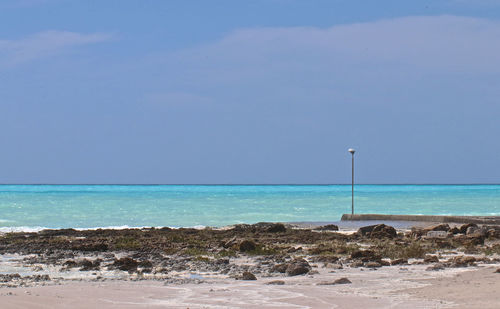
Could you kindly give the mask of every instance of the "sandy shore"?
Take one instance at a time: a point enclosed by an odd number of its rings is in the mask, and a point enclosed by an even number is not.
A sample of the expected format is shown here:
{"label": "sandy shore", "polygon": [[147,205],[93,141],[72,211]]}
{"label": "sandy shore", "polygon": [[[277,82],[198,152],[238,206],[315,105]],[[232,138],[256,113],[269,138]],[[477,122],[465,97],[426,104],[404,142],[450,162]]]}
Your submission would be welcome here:
{"label": "sandy shore", "polygon": [[[439,273],[425,271],[424,267],[389,267],[377,270],[349,269],[344,271],[338,270],[333,273],[326,268],[320,270],[318,274],[299,278],[281,278],[283,285],[268,285],[277,278],[260,278],[255,281],[247,281],[223,279],[215,279],[199,284],[167,284],[157,281],[140,281],[78,282],[55,285],[0,290],[0,302],[3,308],[166,308],[408,308],[498,308],[498,292],[500,288],[500,273],[493,273],[500,265],[492,265],[487,267],[477,267],[473,269],[446,270]],[[348,277],[352,284],[320,285],[325,282],[329,282],[342,277]]]}

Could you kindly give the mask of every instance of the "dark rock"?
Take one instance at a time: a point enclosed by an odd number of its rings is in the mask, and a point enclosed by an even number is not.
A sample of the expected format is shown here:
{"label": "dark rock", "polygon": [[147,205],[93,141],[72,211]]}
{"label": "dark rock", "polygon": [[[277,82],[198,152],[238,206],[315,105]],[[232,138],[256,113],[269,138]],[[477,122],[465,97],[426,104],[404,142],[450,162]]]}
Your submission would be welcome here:
{"label": "dark rock", "polygon": [[314,230],[321,231],[338,231],[339,229],[337,225],[332,224],[328,224],[328,225],[321,226],[314,229]]}
{"label": "dark rock", "polygon": [[425,232],[432,231],[441,231],[448,232],[450,230],[450,226],[447,224],[439,224],[437,225],[425,228]]}
{"label": "dark rock", "polygon": [[236,246],[236,239],[238,238],[234,237],[229,240],[223,243],[222,246],[227,249],[228,248],[230,248],[234,246],[235,244]]}
{"label": "dark rock", "polygon": [[256,245],[254,241],[250,240],[244,240],[240,243],[239,247],[239,251],[244,252],[254,251],[256,249]]}
{"label": "dark rock", "polygon": [[476,260],[477,259],[472,256],[459,256],[449,259],[448,262],[450,264],[454,267],[465,267],[470,266],[475,264]]}
{"label": "dark rock", "polygon": [[361,261],[356,261],[352,263],[351,262],[350,267],[351,267],[355,268],[364,266],[364,263]]}
{"label": "dark rock", "polygon": [[0,282],[8,282],[17,280],[21,279],[21,276],[17,273],[13,274],[0,274]]}
{"label": "dark rock", "polygon": [[334,281],[335,284],[350,284],[352,283],[348,278],[342,277],[344,278],[340,278]]}
{"label": "dark rock", "polygon": [[274,223],[276,224],[273,224],[266,229],[267,232],[273,233],[286,232],[286,228],[283,224],[279,223]]}
{"label": "dark rock", "polygon": [[139,264],[137,261],[133,259],[128,257],[126,257],[119,259],[115,259],[114,263],[112,265],[113,267],[123,271],[133,272],[136,271]]}
{"label": "dark rock", "polygon": [[28,276],[24,278],[29,278],[35,282],[46,281],[50,281],[50,279],[49,275],[34,275],[32,276]]}
{"label": "dark rock", "polygon": [[406,259],[399,258],[401,259],[397,259],[391,260],[391,265],[395,265],[408,264],[408,260]]}
{"label": "dark rock", "polygon": [[329,285],[346,284],[351,284],[352,282],[347,278],[343,277],[331,282],[321,282],[316,285]]}
{"label": "dark rock", "polygon": [[459,234],[461,232],[459,228],[455,227],[454,227],[452,228],[451,228],[448,232],[454,235],[457,234]]}
{"label": "dark rock", "polygon": [[138,263],[138,267],[145,268],[151,268],[153,267],[153,263],[151,261],[147,260],[143,260]]}
{"label": "dark rock", "polygon": [[377,261],[377,262],[381,260],[381,256],[375,253],[374,251],[370,250],[358,250],[351,253],[351,259],[362,259],[360,260],[364,262],[373,261]]}
{"label": "dark rock", "polygon": [[287,264],[276,264],[278,265],[274,265],[270,270],[270,272],[286,273],[286,271],[289,265]]}
{"label": "dark rock", "polygon": [[430,255],[426,255],[424,258],[424,263],[438,263],[439,261],[438,257],[436,256]]}
{"label": "dark rock", "polygon": [[321,255],[317,256],[314,256],[310,258],[310,261],[314,262],[333,263],[337,262],[339,259],[339,257],[332,255]]}
{"label": "dark rock", "polygon": [[362,236],[369,236],[370,234],[377,225],[372,225],[368,226],[360,227],[356,233]]}
{"label": "dark rock", "polygon": [[441,263],[437,263],[433,265],[428,267],[426,270],[429,271],[435,271],[442,270],[446,267],[443,266],[445,265]]}
{"label": "dark rock", "polygon": [[268,282],[265,284],[270,285],[285,285],[285,282],[282,280],[275,280],[273,281]]}
{"label": "dark rock", "polygon": [[367,236],[371,238],[393,238],[397,236],[397,232],[396,231],[393,227],[385,225],[386,224],[376,224],[378,225],[374,225],[362,227],[358,229],[357,234],[363,236]]}
{"label": "dark rock", "polygon": [[378,239],[383,238],[393,238],[397,237],[397,233],[396,231],[392,226],[388,226],[384,224],[376,225],[370,235],[371,238],[376,238]]}
{"label": "dark rock", "polygon": [[91,261],[87,259],[84,259],[79,261],[74,264],[72,262],[74,261],[67,261],[64,265],[68,268],[76,267],[80,267],[80,271],[86,271],[99,270],[100,265],[101,261],[100,259],[96,259],[95,261]]}
{"label": "dark rock", "polygon": [[365,267],[370,268],[379,268],[383,266],[378,262],[375,262],[371,261],[373,262],[368,262],[364,264]]}
{"label": "dark rock", "polygon": [[92,251],[103,252],[108,250],[108,245],[104,243],[92,243],[88,244],[84,244],[72,246],[71,250],[76,251]]}
{"label": "dark rock", "polygon": [[257,280],[256,276],[250,272],[246,271],[248,272],[243,272],[242,277],[241,275],[241,280]]}
{"label": "dark rock", "polygon": [[215,263],[218,265],[228,265],[230,262],[228,258],[220,258],[222,259],[217,259]]}
{"label": "dark rock", "polygon": [[468,229],[468,228],[472,227],[477,228],[478,226],[477,224],[471,223],[467,223],[469,224],[465,224],[460,227],[460,229],[459,229],[461,234],[466,234]]}
{"label": "dark rock", "polygon": [[286,271],[286,272],[288,276],[295,276],[304,274],[308,273],[311,269],[311,267],[307,261],[303,259],[297,259],[288,264]]}
{"label": "dark rock", "polygon": [[73,260],[67,260],[64,264],[63,262],[63,266],[67,268],[74,268],[78,266],[77,262],[76,262]]}
{"label": "dark rock", "polygon": [[87,271],[92,270],[93,266],[93,264],[90,260],[86,259],[84,259],[78,262],[78,266],[82,267],[79,269],[82,271]]}

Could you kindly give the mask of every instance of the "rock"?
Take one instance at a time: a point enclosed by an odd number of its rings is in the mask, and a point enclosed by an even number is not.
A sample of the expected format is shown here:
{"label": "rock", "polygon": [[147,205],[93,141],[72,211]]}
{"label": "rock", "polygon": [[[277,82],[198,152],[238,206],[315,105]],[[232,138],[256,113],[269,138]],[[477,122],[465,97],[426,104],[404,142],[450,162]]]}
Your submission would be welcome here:
{"label": "rock", "polygon": [[248,272],[243,272],[242,277],[241,275],[241,280],[257,280],[256,276],[250,272],[246,271]]}
{"label": "rock", "polygon": [[229,240],[223,243],[222,246],[227,249],[227,248],[231,248],[232,247],[236,244],[236,239],[238,238],[234,237]]}
{"label": "rock", "polygon": [[354,268],[361,267],[365,264],[361,261],[356,261],[352,263],[351,262],[350,267]]}
{"label": "rock", "polygon": [[489,229],[488,229],[487,233],[487,237],[490,238],[500,238],[500,230],[494,229],[495,228],[491,228]]}
{"label": "rock", "polygon": [[337,225],[332,224],[328,224],[328,225],[321,226],[314,229],[314,230],[321,231],[338,231],[339,229]]}
{"label": "rock", "polygon": [[482,229],[476,226],[471,226],[469,227],[468,227],[465,234],[467,235],[471,235],[477,233],[478,231],[480,235],[482,233]]}
{"label": "rock", "polygon": [[461,233],[460,232],[460,229],[456,227],[452,227],[454,228],[451,228],[448,232],[454,235],[457,234]]}
{"label": "rock", "polygon": [[476,260],[473,256],[459,256],[449,259],[448,262],[454,267],[465,267],[470,266],[475,264]]}
{"label": "rock", "polygon": [[90,260],[86,259],[84,259],[78,262],[78,266],[82,267],[79,269],[82,271],[88,271],[92,269],[93,265],[93,264]]}
{"label": "rock", "polygon": [[112,265],[113,267],[123,271],[133,272],[136,271],[139,264],[136,260],[133,259],[128,257],[126,257],[119,259],[115,259],[114,263]]}
{"label": "rock", "polygon": [[397,237],[397,233],[396,231],[392,226],[388,226],[384,224],[376,225],[370,235],[371,238],[376,238],[378,239],[383,238],[393,238]]}
{"label": "rock", "polygon": [[358,250],[351,253],[351,259],[360,259],[364,262],[373,261],[377,261],[377,262],[381,260],[381,256],[377,255],[374,251],[370,250]]}
{"label": "rock", "polygon": [[443,270],[445,268],[443,264],[441,263],[437,263],[433,265],[428,267],[426,270],[429,271],[434,271]]}
{"label": "rock", "polygon": [[496,273],[500,273],[500,268],[499,268],[494,272]]}
{"label": "rock", "polygon": [[256,248],[256,244],[254,241],[250,240],[244,240],[240,243],[239,247],[239,251],[241,252],[245,252],[254,251]]}
{"label": "rock", "polygon": [[438,257],[436,256],[430,255],[426,255],[424,258],[424,263],[438,263],[439,261]]}
{"label": "rock", "polygon": [[314,256],[310,258],[310,261],[315,262],[332,263],[336,263],[339,259],[339,257],[332,255],[321,255],[317,256]]}
{"label": "rock", "polygon": [[383,260],[379,260],[378,263],[379,263],[383,266],[389,266],[392,264],[388,261]]}
{"label": "rock", "polygon": [[383,266],[378,262],[375,262],[371,261],[373,262],[368,262],[364,264],[365,267],[370,268],[379,268]]}
{"label": "rock", "polygon": [[276,264],[278,265],[274,265],[270,270],[270,272],[286,273],[286,271],[289,265],[287,264]]}
{"label": "rock", "polygon": [[275,280],[273,281],[268,282],[265,284],[270,285],[285,285],[285,282],[281,280]]}
{"label": "rock", "polygon": [[471,223],[467,224],[465,224],[461,226],[459,230],[461,234],[466,234],[468,229],[468,228],[473,227],[477,228],[478,227],[477,224]]}
{"label": "rock", "polygon": [[230,262],[231,261],[227,258],[222,258],[218,259],[214,262],[218,265],[228,265]]}
{"label": "rock", "polygon": [[[97,259],[94,261],[93,262],[87,259],[83,259],[83,260],[78,261],[75,266],[76,267],[80,267],[80,271],[85,271],[98,270],[100,266],[101,260],[99,259]],[[65,264],[68,263],[67,261]],[[69,266],[66,267],[70,268]]]}
{"label": "rock", "polygon": [[73,260],[67,260],[64,264],[63,262],[63,266],[67,268],[73,268],[78,266],[78,264]]}
{"label": "rock", "polygon": [[151,261],[147,260],[143,260],[138,263],[138,267],[145,268],[151,268],[153,267],[153,263]]}
{"label": "rock", "polygon": [[286,271],[286,272],[288,276],[295,276],[304,274],[308,273],[311,269],[311,267],[307,261],[303,259],[297,259],[288,264]]}
{"label": "rock", "polygon": [[352,283],[348,278],[342,277],[344,278],[341,278],[331,282],[321,282],[316,285],[329,285],[346,284],[350,284]]}
{"label": "rock", "polygon": [[17,273],[13,273],[15,274],[0,274],[0,282],[6,283],[7,282],[20,280],[22,277]]}
{"label": "rock", "polygon": [[432,231],[441,231],[448,232],[450,230],[450,226],[447,224],[439,224],[437,225],[425,228],[425,232]]}
{"label": "rock", "polygon": [[395,265],[408,264],[408,260],[406,259],[399,258],[401,259],[397,259],[391,260],[391,265]]}
{"label": "rock", "polygon": [[335,284],[350,284],[352,283],[348,278],[342,277],[344,278],[340,278],[334,281]]}
{"label": "rock", "polygon": [[362,236],[370,236],[368,235],[372,232],[376,225],[372,225],[368,226],[360,227],[356,233]]}
{"label": "rock", "polygon": [[377,224],[379,225],[374,225],[362,227],[358,229],[357,234],[358,234],[362,236],[367,236],[371,238],[393,238],[397,236],[397,232],[396,231],[393,227],[385,225],[386,224]]}
{"label": "rock", "polygon": [[265,230],[268,232],[273,233],[286,232],[286,228],[283,224],[279,223],[275,223],[271,225]]}

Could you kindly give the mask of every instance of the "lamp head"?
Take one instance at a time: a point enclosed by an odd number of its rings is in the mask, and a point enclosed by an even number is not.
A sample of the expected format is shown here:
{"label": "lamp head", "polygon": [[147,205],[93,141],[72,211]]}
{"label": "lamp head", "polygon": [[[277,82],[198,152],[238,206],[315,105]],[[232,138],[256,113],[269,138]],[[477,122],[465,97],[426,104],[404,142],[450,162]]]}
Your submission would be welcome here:
{"label": "lamp head", "polygon": [[352,154],[356,153],[355,152],[355,149],[351,148],[347,150]]}

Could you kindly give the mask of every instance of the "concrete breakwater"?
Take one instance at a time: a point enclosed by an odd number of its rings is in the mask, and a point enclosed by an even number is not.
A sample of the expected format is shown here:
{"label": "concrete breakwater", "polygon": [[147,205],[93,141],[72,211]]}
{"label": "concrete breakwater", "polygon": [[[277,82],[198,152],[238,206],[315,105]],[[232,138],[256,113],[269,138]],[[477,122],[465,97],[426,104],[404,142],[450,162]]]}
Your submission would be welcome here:
{"label": "concrete breakwater", "polygon": [[455,216],[433,215],[401,215],[379,214],[343,214],[340,221],[407,221],[426,222],[449,223],[463,223],[486,224],[500,225],[500,216]]}

